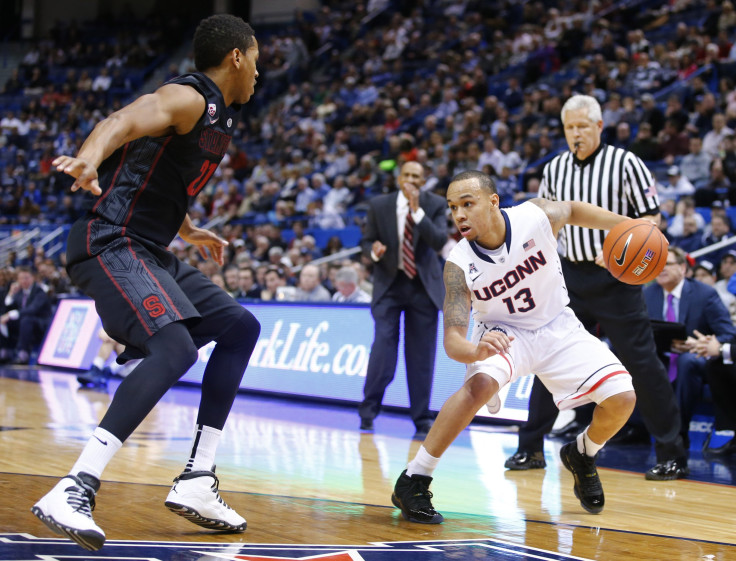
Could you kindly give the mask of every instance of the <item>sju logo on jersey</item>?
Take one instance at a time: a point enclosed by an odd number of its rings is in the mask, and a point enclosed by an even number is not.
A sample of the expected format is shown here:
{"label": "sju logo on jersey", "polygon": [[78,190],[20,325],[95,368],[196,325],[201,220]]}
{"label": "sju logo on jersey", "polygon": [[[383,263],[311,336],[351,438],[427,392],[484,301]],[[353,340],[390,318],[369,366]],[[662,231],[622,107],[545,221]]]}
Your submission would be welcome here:
{"label": "sju logo on jersey", "polygon": [[540,249],[536,254],[531,255],[520,264],[506,273],[503,277],[492,282],[488,285],[479,289],[474,289],[473,293],[477,300],[486,301],[499,296],[516,285],[528,276],[532,275],[541,267],[547,264],[547,261]]}
{"label": "sju logo on jersey", "polygon": [[214,117],[216,114],[217,109],[216,104],[212,103],[211,103],[209,104],[208,105],[208,114],[210,117]]}

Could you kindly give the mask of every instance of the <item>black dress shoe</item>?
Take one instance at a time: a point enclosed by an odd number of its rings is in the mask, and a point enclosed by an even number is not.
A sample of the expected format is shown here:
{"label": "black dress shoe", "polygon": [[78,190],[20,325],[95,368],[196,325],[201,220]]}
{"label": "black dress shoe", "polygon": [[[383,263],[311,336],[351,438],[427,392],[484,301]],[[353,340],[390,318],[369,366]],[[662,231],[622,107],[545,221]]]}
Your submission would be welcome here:
{"label": "black dress shoe", "polygon": [[374,426],[373,419],[365,418],[361,418],[360,426],[360,430],[362,431],[369,432],[373,432],[374,430]]}
{"label": "black dress shoe", "polygon": [[718,457],[724,457],[729,456],[736,453],[736,436],[730,440],[730,441],[723,445],[719,447],[715,448],[706,448],[703,452],[704,455]]}
{"label": "black dress shoe", "polygon": [[646,472],[645,477],[648,480],[654,480],[661,481],[681,479],[687,477],[689,474],[689,470],[687,466],[687,461],[683,459],[676,459],[658,463]]}
{"label": "black dress shoe", "polygon": [[551,431],[548,436],[553,439],[572,440],[586,428],[575,420],[574,420],[558,429]]}
{"label": "black dress shoe", "polygon": [[546,467],[546,463],[543,452],[539,451],[534,453],[530,453],[523,451],[518,451],[506,460],[504,467],[510,470],[519,470],[542,469]]}

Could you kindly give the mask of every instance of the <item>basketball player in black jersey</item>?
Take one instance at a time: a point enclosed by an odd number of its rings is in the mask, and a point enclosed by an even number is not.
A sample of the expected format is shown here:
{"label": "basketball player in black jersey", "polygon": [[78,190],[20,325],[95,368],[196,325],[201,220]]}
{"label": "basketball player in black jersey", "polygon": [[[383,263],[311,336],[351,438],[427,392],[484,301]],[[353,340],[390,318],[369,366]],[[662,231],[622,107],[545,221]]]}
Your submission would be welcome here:
{"label": "basketball player in black jersey", "polygon": [[260,331],[260,324],[252,315],[196,269],[180,261],[166,249],[177,234],[222,264],[225,242],[212,232],[195,227],[187,214],[187,207],[209,180],[224,155],[240,117],[240,107],[252,97],[257,76],[258,45],[251,27],[238,17],[219,14],[202,20],[193,37],[196,71],[174,79],[109,116],[96,126],[75,157],[62,156],[53,161],[57,169],[74,177],[73,191],[83,189],[96,195],[86,215],[73,225],[68,241],[68,271],[72,281],[94,300],[106,332],[127,347],[122,357],[144,359],[121,383],[107,412],[69,473],[31,509],[53,531],[64,534],[86,549],[97,550],[104,544],[105,535],[91,517],[102,471],[119,448],[174,383],[196,362],[199,348],[214,340],[216,344],[203,374],[200,404],[190,458],[164,503],[170,510],[203,527],[242,533],[247,522],[221,499],[213,466],[216,447]]}

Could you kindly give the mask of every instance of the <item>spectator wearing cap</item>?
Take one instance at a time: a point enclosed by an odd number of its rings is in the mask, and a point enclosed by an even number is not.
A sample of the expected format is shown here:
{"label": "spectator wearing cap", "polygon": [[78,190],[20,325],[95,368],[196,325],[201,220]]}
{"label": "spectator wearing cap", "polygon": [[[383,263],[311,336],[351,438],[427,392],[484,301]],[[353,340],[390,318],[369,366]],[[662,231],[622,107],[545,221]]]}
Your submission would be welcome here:
{"label": "spectator wearing cap", "polygon": [[708,180],[710,175],[710,165],[712,158],[702,150],[702,139],[698,136],[692,136],[689,141],[689,153],[684,155],[680,163],[680,167],[681,173],[695,185]]}
{"label": "spectator wearing cap", "polygon": [[676,165],[671,165],[667,171],[667,182],[657,189],[660,199],[669,199],[678,200],[685,195],[694,195],[695,189],[689,179],[681,174],[679,167]]}
{"label": "spectator wearing cap", "polygon": [[736,296],[730,292],[723,284],[717,284],[717,273],[716,268],[712,261],[708,260],[702,260],[695,264],[693,271],[693,278],[702,283],[712,287],[716,290],[724,305],[729,312],[732,322],[736,322]]}
{"label": "spectator wearing cap", "polygon": [[332,297],[332,302],[343,303],[365,303],[369,304],[371,301],[371,296],[359,287],[359,276],[357,271],[352,266],[348,265],[338,269],[335,278],[335,283],[337,290]]}

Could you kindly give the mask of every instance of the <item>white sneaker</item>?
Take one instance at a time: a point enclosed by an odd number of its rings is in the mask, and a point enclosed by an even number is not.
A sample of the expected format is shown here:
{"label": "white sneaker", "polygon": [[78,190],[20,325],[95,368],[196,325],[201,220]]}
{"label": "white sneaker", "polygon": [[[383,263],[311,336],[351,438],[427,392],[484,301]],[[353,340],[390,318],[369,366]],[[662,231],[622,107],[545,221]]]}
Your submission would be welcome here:
{"label": "white sneaker", "polygon": [[487,402],[486,406],[489,413],[494,415],[500,411],[501,407],[501,401],[497,393]]}
{"label": "white sneaker", "polygon": [[194,472],[183,473],[174,479],[174,484],[165,502],[165,506],[175,513],[200,526],[211,529],[234,532],[242,532],[246,529],[247,521],[225,503],[219,494],[219,480],[213,471],[196,471]]}
{"label": "white sneaker", "polygon": [[91,513],[95,506],[95,497],[100,485],[99,480],[93,476],[84,472],[75,475],[69,475],[60,480],[54,488],[37,502],[31,509],[32,513],[36,516],[54,532],[65,535],[87,550],[95,551],[100,549],[105,541],[105,533],[95,524]]}

